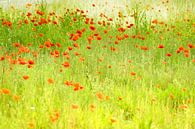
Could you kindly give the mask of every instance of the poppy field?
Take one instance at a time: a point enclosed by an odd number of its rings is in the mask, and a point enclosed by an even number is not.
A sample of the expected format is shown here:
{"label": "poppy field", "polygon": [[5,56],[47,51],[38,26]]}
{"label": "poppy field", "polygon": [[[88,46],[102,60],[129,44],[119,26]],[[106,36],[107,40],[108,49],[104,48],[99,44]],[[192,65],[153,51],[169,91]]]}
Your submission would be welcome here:
{"label": "poppy field", "polygon": [[195,129],[195,17],[195,3],[191,0],[181,0],[180,2],[165,0],[159,0],[153,5],[151,1],[147,4],[141,1],[132,0],[131,5],[127,2],[123,5],[123,10],[114,8],[104,12],[102,11],[104,4],[110,7],[109,3],[99,4],[95,2],[90,3],[87,7],[79,5],[80,0],[74,0],[69,2],[48,4],[45,0],[37,3],[27,3],[22,8],[11,7],[4,9],[0,7],[0,129],[108,129]]}

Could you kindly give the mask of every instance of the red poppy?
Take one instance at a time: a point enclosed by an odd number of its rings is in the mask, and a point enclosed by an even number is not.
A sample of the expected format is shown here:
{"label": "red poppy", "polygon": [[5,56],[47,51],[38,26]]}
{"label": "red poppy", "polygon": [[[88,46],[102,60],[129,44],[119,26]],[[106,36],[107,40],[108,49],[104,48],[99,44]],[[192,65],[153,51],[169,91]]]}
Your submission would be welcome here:
{"label": "red poppy", "polygon": [[62,64],[65,68],[69,68],[70,67],[70,63],[69,62],[65,62]]}
{"label": "red poppy", "polygon": [[97,98],[101,100],[105,97],[104,96],[101,92],[97,92],[99,93],[96,93],[96,96],[99,97]]}
{"label": "red poppy", "polygon": [[23,78],[25,80],[29,79],[29,76],[28,75],[24,75]]}
{"label": "red poppy", "polygon": [[73,84],[73,82],[71,81],[66,81],[64,84],[67,86],[72,86]]}
{"label": "red poppy", "polygon": [[87,49],[91,49],[91,46],[87,46]]}
{"label": "red poppy", "polygon": [[72,104],[72,109],[78,109],[80,107],[78,105],[74,104]]}
{"label": "red poppy", "polygon": [[193,48],[195,46],[193,44],[189,43],[188,46],[189,48]]}
{"label": "red poppy", "polygon": [[133,76],[135,76],[137,74],[134,72],[129,73]]}
{"label": "red poppy", "polygon": [[70,51],[73,49],[70,45],[68,48],[69,52]]}
{"label": "red poppy", "polygon": [[106,30],[104,30],[105,35],[108,31]]}
{"label": "red poppy", "polygon": [[164,48],[164,45],[159,45],[158,48]]}
{"label": "red poppy", "polygon": [[50,48],[52,45],[53,44],[49,41],[47,41],[44,43],[47,48]]}
{"label": "red poppy", "polygon": [[28,60],[28,63],[31,65],[35,64],[34,63],[34,61],[32,60]]}
{"label": "red poppy", "polygon": [[77,34],[73,36],[73,41],[77,41],[79,39],[79,35]]}
{"label": "red poppy", "polygon": [[4,88],[1,90],[3,94],[7,94],[7,95],[11,93],[11,91],[9,89],[5,88]]}
{"label": "red poppy", "polygon": [[47,80],[49,84],[55,83],[54,82],[54,80],[50,78]]}
{"label": "red poppy", "polygon": [[90,30],[95,31],[96,29],[92,24],[90,27]]}
{"label": "red poppy", "polygon": [[166,56],[171,57],[173,55],[171,53],[167,53]]}
{"label": "red poppy", "polygon": [[91,37],[90,35],[88,38],[88,43],[91,44],[93,39],[92,35]]}
{"label": "red poppy", "polygon": [[102,38],[99,36],[97,36],[97,40],[101,40]]}
{"label": "red poppy", "polygon": [[14,43],[13,46],[16,47],[20,47],[21,46],[20,43]]}

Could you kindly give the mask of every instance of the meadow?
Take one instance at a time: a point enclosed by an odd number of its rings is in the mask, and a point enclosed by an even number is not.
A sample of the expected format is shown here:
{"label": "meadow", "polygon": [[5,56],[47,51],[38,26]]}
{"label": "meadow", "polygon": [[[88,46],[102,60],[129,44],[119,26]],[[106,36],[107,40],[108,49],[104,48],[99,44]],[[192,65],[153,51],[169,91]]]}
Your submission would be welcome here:
{"label": "meadow", "polygon": [[[166,0],[159,0],[154,4],[152,0],[128,1],[122,4],[122,8],[117,8],[118,3],[112,4],[114,9],[109,9],[110,3],[99,3],[76,0],[58,3],[48,3],[43,0],[34,4],[28,3],[21,8],[12,7],[0,9],[0,129],[28,129],[32,128],[37,129],[195,129],[195,16],[195,3],[191,0],[172,1]],[[89,6],[82,6],[85,2]]]}

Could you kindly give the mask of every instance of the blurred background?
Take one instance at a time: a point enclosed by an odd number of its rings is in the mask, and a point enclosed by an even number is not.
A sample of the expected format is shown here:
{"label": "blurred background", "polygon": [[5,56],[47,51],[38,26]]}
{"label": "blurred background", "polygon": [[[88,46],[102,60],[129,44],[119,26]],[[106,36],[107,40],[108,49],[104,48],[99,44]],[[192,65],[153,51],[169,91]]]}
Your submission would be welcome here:
{"label": "blurred background", "polygon": [[[119,12],[123,15],[128,15],[128,16],[136,14],[134,13],[139,13],[138,15],[143,12],[144,10],[144,15],[148,18],[156,18],[160,19],[167,20],[171,17],[179,15],[185,15],[185,13],[195,13],[195,0],[0,0],[0,5],[3,9],[7,9],[12,6],[15,8],[20,8],[18,9],[25,8],[26,3],[39,3],[44,2],[51,6],[51,8],[55,10],[59,10],[62,8],[79,8],[84,10],[88,10],[88,15],[93,17],[98,15],[101,13],[105,14],[112,17],[118,16]],[[94,3],[95,7],[91,5]],[[142,12],[139,12],[140,9]]]}

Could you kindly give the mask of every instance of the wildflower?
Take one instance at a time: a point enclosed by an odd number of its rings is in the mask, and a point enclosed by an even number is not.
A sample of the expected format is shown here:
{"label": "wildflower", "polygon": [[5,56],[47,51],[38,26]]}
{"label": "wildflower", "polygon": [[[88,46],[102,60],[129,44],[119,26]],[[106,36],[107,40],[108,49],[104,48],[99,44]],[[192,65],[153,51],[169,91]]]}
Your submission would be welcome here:
{"label": "wildflower", "polygon": [[70,63],[69,62],[65,62],[62,64],[65,68],[69,68],[70,67]]}
{"label": "wildflower", "polygon": [[18,101],[20,98],[20,96],[16,95],[14,95],[13,98],[14,101]]}
{"label": "wildflower", "polygon": [[5,88],[4,88],[1,90],[3,94],[7,94],[7,95],[11,93],[11,91],[9,89]]}
{"label": "wildflower", "polygon": [[34,61],[32,60],[28,60],[29,65],[33,65],[34,63]]}
{"label": "wildflower", "polygon": [[50,78],[47,80],[49,84],[55,83],[54,82],[54,80]]}
{"label": "wildflower", "polygon": [[66,81],[64,84],[67,86],[72,86],[73,85],[72,81]]}
{"label": "wildflower", "polygon": [[90,30],[95,31],[96,29],[92,24],[90,27]]}
{"label": "wildflower", "polygon": [[116,123],[117,122],[116,118],[111,118],[110,121],[111,119],[111,123]]}
{"label": "wildflower", "polygon": [[89,36],[88,39],[88,43],[91,44],[93,39],[93,37]]}
{"label": "wildflower", "polygon": [[155,19],[151,22],[154,24],[158,24],[158,20],[156,19]]}
{"label": "wildflower", "polygon": [[46,47],[49,48],[53,45],[52,44],[50,41],[46,41],[45,44]]}
{"label": "wildflower", "polygon": [[28,75],[24,75],[23,78],[25,80],[29,79],[29,76]]}
{"label": "wildflower", "polygon": [[160,48],[164,48],[164,45],[161,45],[161,44],[157,47]]}
{"label": "wildflower", "polygon": [[193,44],[189,43],[188,46],[190,48],[191,48],[195,47]]}
{"label": "wildflower", "polygon": [[29,122],[28,125],[29,128],[34,128],[35,126],[36,125],[32,122]]}
{"label": "wildflower", "polygon": [[183,104],[179,106],[179,108],[184,110],[188,108],[188,105],[187,104]]}
{"label": "wildflower", "polygon": [[85,48],[90,49],[91,49],[91,46],[88,46]]}
{"label": "wildflower", "polygon": [[167,53],[166,55],[167,57],[171,57],[173,55],[171,53]]}
{"label": "wildflower", "polygon": [[74,104],[72,104],[72,109],[78,109],[80,107],[78,105]]}
{"label": "wildflower", "polygon": [[134,72],[129,73],[133,76],[135,76],[137,74]]}
{"label": "wildflower", "polygon": [[118,97],[118,100],[122,100],[122,97]]}
{"label": "wildflower", "polygon": [[96,93],[96,97],[97,96],[99,100],[101,100],[105,97],[104,96],[101,92],[97,92],[99,93]]}
{"label": "wildflower", "polygon": [[68,48],[69,52],[70,51],[73,49],[70,45]]}

